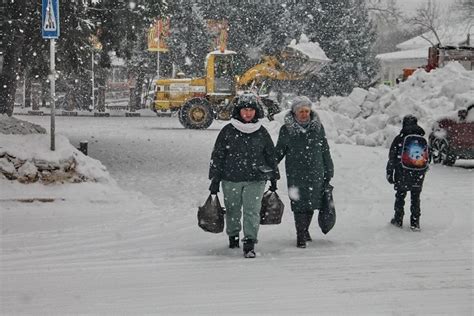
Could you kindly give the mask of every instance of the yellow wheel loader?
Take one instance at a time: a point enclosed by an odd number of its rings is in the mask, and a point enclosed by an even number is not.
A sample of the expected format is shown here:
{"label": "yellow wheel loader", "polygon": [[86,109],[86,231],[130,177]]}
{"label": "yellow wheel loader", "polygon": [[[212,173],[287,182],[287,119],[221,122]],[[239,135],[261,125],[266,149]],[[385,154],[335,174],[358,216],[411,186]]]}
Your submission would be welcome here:
{"label": "yellow wheel loader", "polygon": [[[294,48],[288,47],[278,57],[268,56],[263,57],[262,62],[249,69],[240,76],[234,73],[233,63],[236,52],[227,50],[210,52],[207,56],[205,64],[207,76],[199,78],[178,78],[160,79],[156,81],[156,88],[152,108],[155,112],[178,111],[179,122],[186,128],[195,129],[206,129],[211,125],[214,119],[228,120],[232,111],[232,102],[237,95],[243,91],[256,91],[264,85],[266,80],[298,80],[309,74],[316,72],[327,63],[330,59],[315,59]],[[271,120],[274,114],[280,112],[279,106],[273,101],[261,95],[264,113]]]}

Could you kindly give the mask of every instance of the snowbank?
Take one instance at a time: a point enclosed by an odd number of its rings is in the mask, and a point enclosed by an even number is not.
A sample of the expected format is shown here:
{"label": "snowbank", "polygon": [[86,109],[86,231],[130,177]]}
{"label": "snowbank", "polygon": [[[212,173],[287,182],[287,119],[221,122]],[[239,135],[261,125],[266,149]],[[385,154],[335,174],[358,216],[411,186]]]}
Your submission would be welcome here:
{"label": "snowbank", "polygon": [[[407,114],[412,114],[417,117],[421,125],[428,134],[434,122],[440,118],[448,116],[455,117],[458,109],[465,108],[474,103],[474,72],[465,70],[458,62],[453,62],[442,68],[434,70],[429,73],[419,69],[406,81],[393,88],[386,86],[381,86],[367,90],[355,88],[348,97],[333,96],[328,98],[324,97],[312,106],[319,114],[325,126],[328,137],[338,143],[343,143],[370,146],[383,146],[388,147],[393,138],[400,131],[402,118]],[[286,111],[275,116],[276,121],[282,123]]]}
{"label": "snowbank", "polygon": [[17,180],[24,183],[40,181],[44,183],[63,182],[89,182],[87,181],[110,183],[114,182],[104,167],[99,161],[84,155],[70,144],[69,140],[65,136],[57,135],[55,139],[55,151],[47,150],[50,146],[50,135],[42,134],[10,135],[0,134],[0,178],[4,177],[10,180]]}
{"label": "snowbank", "polygon": [[0,134],[37,134],[35,133],[43,134],[47,133],[45,129],[39,125],[17,119],[13,117],[10,117],[5,114],[0,114]]}

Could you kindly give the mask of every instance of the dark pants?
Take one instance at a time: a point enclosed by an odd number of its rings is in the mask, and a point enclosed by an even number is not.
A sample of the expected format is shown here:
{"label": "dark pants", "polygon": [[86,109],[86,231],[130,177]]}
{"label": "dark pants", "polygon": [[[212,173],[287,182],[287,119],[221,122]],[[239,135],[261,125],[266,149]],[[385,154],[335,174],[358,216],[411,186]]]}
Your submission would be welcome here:
{"label": "dark pants", "polygon": [[[421,212],[420,207],[420,200],[421,188],[414,188],[410,190],[411,202],[410,208],[411,214],[414,217],[420,217]],[[397,190],[395,196],[395,203],[394,208],[396,213],[399,213],[402,217],[404,213],[405,198],[406,196],[408,191],[402,190]]]}
{"label": "dark pants", "polygon": [[307,233],[313,217],[314,211],[311,211],[307,212],[294,212],[295,226],[296,228],[297,238],[300,239],[304,238]]}

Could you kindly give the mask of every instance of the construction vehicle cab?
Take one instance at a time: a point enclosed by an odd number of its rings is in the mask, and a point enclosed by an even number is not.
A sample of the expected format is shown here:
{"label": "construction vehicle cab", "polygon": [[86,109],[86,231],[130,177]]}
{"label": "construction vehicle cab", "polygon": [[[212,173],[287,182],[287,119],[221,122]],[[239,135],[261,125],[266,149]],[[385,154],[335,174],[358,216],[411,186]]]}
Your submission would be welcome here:
{"label": "construction vehicle cab", "polygon": [[223,110],[230,102],[236,94],[235,75],[233,69],[233,60],[236,53],[232,51],[215,51],[208,54],[206,58],[206,76],[198,78],[179,78],[161,79],[157,80],[155,98],[152,109],[156,111],[179,111],[178,116],[181,123],[185,128],[203,129],[209,127],[212,122],[219,114],[224,115]]}

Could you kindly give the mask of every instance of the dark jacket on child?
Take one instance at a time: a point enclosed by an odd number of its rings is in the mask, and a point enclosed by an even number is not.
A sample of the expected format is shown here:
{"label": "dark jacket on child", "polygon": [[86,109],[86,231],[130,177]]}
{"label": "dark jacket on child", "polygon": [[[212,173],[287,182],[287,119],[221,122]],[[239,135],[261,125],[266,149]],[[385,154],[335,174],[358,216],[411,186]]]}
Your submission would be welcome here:
{"label": "dark jacket on child", "polygon": [[425,132],[417,123],[417,119],[412,116],[406,116],[403,121],[403,127],[399,134],[394,139],[390,147],[389,155],[389,159],[386,167],[387,179],[389,182],[394,184],[394,189],[398,191],[410,191],[413,189],[422,191],[421,190],[425,176],[426,170],[415,170],[403,168],[401,160],[404,138],[408,135],[417,135],[424,136]]}

